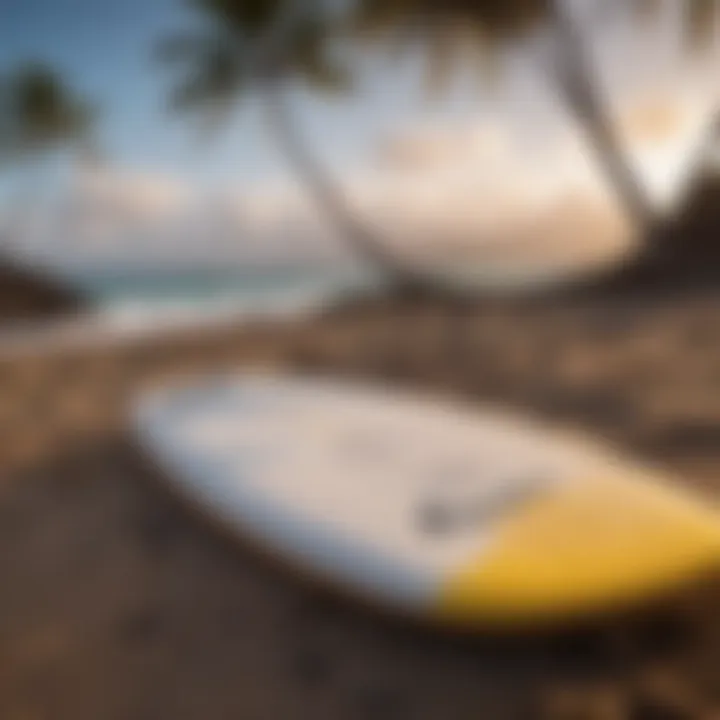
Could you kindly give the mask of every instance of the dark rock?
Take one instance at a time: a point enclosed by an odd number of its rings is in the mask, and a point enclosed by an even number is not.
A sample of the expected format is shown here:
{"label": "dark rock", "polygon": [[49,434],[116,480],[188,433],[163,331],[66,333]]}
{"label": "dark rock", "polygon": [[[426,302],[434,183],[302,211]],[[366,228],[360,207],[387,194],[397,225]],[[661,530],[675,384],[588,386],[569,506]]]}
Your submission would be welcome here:
{"label": "dark rock", "polygon": [[0,260],[0,323],[31,320],[66,314],[79,310],[83,304],[82,298],[72,290],[53,280],[48,279],[38,272]]}

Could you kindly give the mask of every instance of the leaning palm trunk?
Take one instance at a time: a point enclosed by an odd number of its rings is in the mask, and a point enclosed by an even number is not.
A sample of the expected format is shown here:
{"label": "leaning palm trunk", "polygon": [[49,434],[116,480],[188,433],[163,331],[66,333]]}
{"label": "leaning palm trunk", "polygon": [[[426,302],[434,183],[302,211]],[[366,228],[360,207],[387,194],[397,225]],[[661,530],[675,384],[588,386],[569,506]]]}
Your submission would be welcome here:
{"label": "leaning palm trunk", "polygon": [[417,292],[434,291],[434,283],[420,271],[391,251],[388,243],[358,218],[337,183],[316,160],[299,132],[288,106],[283,80],[283,71],[287,61],[286,54],[287,36],[296,24],[300,23],[308,7],[305,0],[285,0],[284,12],[259,47],[257,55],[250,60],[263,79],[262,86],[267,121],[276,141],[298,178],[313,197],[319,208],[358,256],[387,275],[396,287],[403,291]]}
{"label": "leaning palm trunk", "polygon": [[296,123],[291,116],[283,86],[280,80],[269,79],[263,87],[264,107],[269,128],[273,134],[280,149],[305,187],[311,194],[322,211],[347,241],[358,256],[388,274],[395,283],[404,288],[417,290],[429,285],[428,280],[418,271],[412,268],[409,262],[404,262],[370,229],[357,218],[335,180],[329,176],[317,161],[298,132]]}
{"label": "leaning palm trunk", "polygon": [[654,223],[656,214],[645,187],[634,169],[620,140],[605,101],[598,90],[598,82],[585,51],[583,39],[569,10],[565,7],[564,0],[551,0],[552,19],[557,39],[558,64],[557,71],[561,90],[568,108],[584,130],[595,155],[625,212],[641,233],[646,232]]}
{"label": "leaning palm trunk", "polygon": [[[686,281],[698,282],[705,278],[716,283],[718,274],[713,275],[712,260],[709,268],[706,248],[697,248],[693,230],[677,224],[678,217],[666,217],[653,206],[646,188],[633,167],[618,136],[614,122],[597,87],[598,82],[586,52],[579,28],[563,0],[551,0],[558,55],[558,76],[567,106],[583,129],[607,180],[632,223],[636,232],[646,242],[638,244],[636,251],[625,265],[602,273],[584,289],[599,291],[646,288],[652,286],[663,288],[683,280],[678,277],[680,266],[685,268]],[[717,147],[720,136],[720,114],[716,114],[711,120],[690,160],[688,186],[692,192],[707,170],[708,158]]]}

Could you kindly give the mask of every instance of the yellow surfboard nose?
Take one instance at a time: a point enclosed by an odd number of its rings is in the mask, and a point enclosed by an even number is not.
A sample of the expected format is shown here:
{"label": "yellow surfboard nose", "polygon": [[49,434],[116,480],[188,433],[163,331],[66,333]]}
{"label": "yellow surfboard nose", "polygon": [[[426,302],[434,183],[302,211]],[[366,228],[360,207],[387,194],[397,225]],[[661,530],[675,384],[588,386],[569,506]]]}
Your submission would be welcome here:
{"label": "yellow surfboard nose", "polygon": [[582,483],[541,499],[498,527],[497,535],[490,548],[451,575],[443,586],[438,609],[444,621],[467,623],[488,621],[513,623],[549,621],[613,608],[693,582],[720,565],[720,515],[699,501],[658,482],[634,479]]}

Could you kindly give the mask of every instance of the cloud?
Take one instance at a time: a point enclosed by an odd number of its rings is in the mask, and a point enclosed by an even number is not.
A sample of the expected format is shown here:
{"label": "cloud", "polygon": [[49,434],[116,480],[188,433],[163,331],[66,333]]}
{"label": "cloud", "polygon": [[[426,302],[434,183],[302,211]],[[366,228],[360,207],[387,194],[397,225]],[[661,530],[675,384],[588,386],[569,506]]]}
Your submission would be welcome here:
{"label": "cloud", "polygon": [[[476,268],[521,268],[527,272],[553,264],[560,270],[617,251],[630,236],[616,206],[590,185],[564,180],[562,154],[556,151],[552,173],[540,161],[527,168],[510,135],[501,133],[497,125],[449,132],[444,148],[462,162],[446,163],[440,153],[432,160],[423,159],[423,170],[377,168],[352,175],[343,187],[348,203],[363,223],[381,235],[391,248],[415,261],[440,268],[454,263]],[[194,267],[250,264],[344,262],[353,257],[346,243],[335,233],[300,187],[285,182],[248,189],[229,186],[211,192],[175,176],[126,169],[108,170],[79,176],[46,209],[36,212],[24,239],[25,250],[41,261],[69,267],[102,265],[107,268],[130,266]],[[414,134],[411,143],[422,147],[422,134]]]}
{"label": "cloud", "polygon": [[180,177],[148,171],[106,168],[78,174],[51,199],[28,210],[15,229],[15,250],[41,262],[64,267],[95,266],[113,267],[150,265],[185,266],[283,262],[299,262],[334,257],[336,246],[313,210],[297,189],[268,186],[251,192],[230,187],[211,192]]}
{"label": "cloud", "polygon": [[460,175],[441,184],[432,180],[398,183],[386,178],[384,184],[377,179],[356,189],[354,199],[357,206],[394,248],[422,266],[444,275],[464,276],[468,280],[490,282],[494,279],[512,277],[527,283],[534,277],[575,272],[582,268],[606,263],[626,252],[635,240],[629,222],[609,193],[590,185],[557,183],[551,192],[542,189],[539,178],[530,179],[525,184],[513,183],[509,176],[505,182],[474,182],[466,176]]}
{"label": "cloud", "polygon": [[[395,249],[429,265],[468,268],[469,274],[526,273],[542,268],[567,268],[603,259],[621,251],[632,238],[618,205],[581,130],[548,89],[546,68],[530,50],[491,109],[485,103],[476,117],[411,124],[380,140],[371,167],[346,171],[342,189],[364,223],[379,232]],[[229,185],[214,191],[198,185],[192,178],[134,168],[111,168],[77,177],[47,208],[29,213],[24,248],[57,263],[211,264],[343,261],[349,257],[343,244],[299,186],[283,181],[249,188]],[[715,82],[715,68],[695,75],[687,87],[671,42],[660,42],[656,33],[620,25],[587,38],[600,61],[602,79],[631,155],[658,201],[668,202],[677,192]]]}
{"label": "cloud", "polygon": [[466,163],[470,158],[495,157],[506,154],[509,139],[507,129],[499,123],[485,121],[471,126],[458,124],[413,127],[394,133],[380,142],[377,149],[376,156],[381,168],[404,172],[423,172],[429,170],[433,171],[460,163]]}
{"label": "cloud", "polygon": [[154,172],[142,172],[136,170],[101,168],[98,169],[81,171],[75,177],[73,192],[82,201],[102,208],[107,212],[144,219],[154,219],[167,217],[187,204],[193,193],[188,183],[173,175]]}
{"label": "cloud", "polygon": [[[622,252],[632,238],[627,222],[580,134],[559,123],[553,131],[533,138],[520,123],[502,122],[497,116],[462,123],[410,126],[379,143],[373,167],[354,171],[344,180],[342,190],[361,221],[381,235],[398,252],[431,266],[461,265],[475,272],[535,272],[540,268],[568,269]],[[347,261],[351,254],[300,186],[285,181],[240,188],[230,185],[211,191],[183,177],[137,169],[109,168],[77,177],[37,221],[26,246],[52,262],[63,264],[208,265]],[[623,125],[639,153],[650,152],[646,166],[669,164],[662,152],[674,152],[677,136],[688,136],[684,112],[663,101],[654,100],[633,105],[624,115]]]}
{"label": "cloud", "polygon": [[684,133],[691,121],[691,112],[689,108],[681,103],[674,97],[651,96],[645,98],[628,109],[621,118],[621,129],[635,143],[641,145],[664,145],[675,140],[678,136]]}
{"label": "cloud", "polygon": [[193,194],[189,184],[171,175],[133,170],[104,168],[77,172],[66,187],[40,212],[38,231],[44,229],[46,242],[60,249],[74,247],[80,250],[103,246],[131,246],[144,235],[157,231],[162,236],[175,220],[184,213],[192,201]]}

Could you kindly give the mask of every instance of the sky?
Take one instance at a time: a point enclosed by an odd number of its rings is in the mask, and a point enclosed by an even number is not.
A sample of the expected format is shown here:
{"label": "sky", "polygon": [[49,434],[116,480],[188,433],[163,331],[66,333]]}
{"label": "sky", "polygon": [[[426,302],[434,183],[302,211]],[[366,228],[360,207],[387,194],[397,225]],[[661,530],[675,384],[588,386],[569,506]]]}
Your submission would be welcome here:
{"label": "sky", "polygon": [[[47,164],[41,171],[5,170],[0,180],[0,223],[13,230],[10,248],[56,265],[94,267],[125,265],[281,262],[290,258],[342,258],[343,249],[294,181],[266,131],[257,103],[250,98],[216,139],[204,143],[191,121],[170,116],[165,103],[172,77],[152,56],[157,39],[193,23],[180,0],[0,0],[0,72],[28,59],[50,62],[100,108],[99,137],[106,163],[92,172]],[[400,247],[438,263],[454,257],[476,257],[485,268],[521,267],[553,258],[561,265],[615,252],[632,234],[576,128],[555,97],[543,43],[538,41],[507,55],[500,81],[487,86],[469,72],[456,79],[446,96],[433,102],[422,92],[420,55],[397,64],[380,55],[361,58],[358,85],[350,96],[330,101],[296,90],[290,98],[311,148],[336,176],[362,218],[385,233]],[[692,59],[678,44],[674,14],[682,4],[670,0],[659,24],[640,27],[617,18],[602,24],[585,12],[602,0],[576,0],[584,31],[627,146],[658,203],[670,203],[677,196],[688,160],[716,101],[717,46]]]}
{"label": "sky", "polygon": [[[262,124],[251,98],[215,142],[202,143],[189,117],[187,123],[167,113],[167,96],[176,76],[153,56],[159,40],[178,31],[195,27],[184,0],[126,0],[110,3],[103,0],[0,0],[0,68],[9,68],[25,60],[46,60],[72,80],[74,86],[99,106],[102,114],[102,147],[118,164],[200,174],[206,183],[218,178],[241,178],[251,182],[278,174],[278,157],[264,141]],[[377,73],[370,80],[374,102],[368,103],[362,85],[354,98],[338,103],[315,97],[300,97],[299,114],[310,114],[312,129],[346,159],[363,153],[363,137],[395,115],[412,112],[412,96],[401,74],[380,86]]]}

